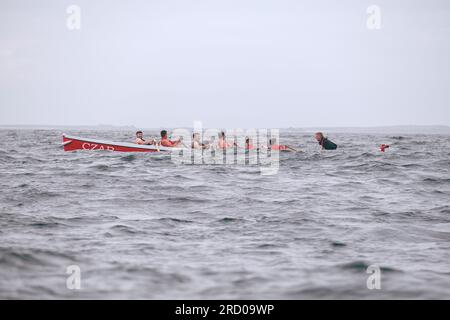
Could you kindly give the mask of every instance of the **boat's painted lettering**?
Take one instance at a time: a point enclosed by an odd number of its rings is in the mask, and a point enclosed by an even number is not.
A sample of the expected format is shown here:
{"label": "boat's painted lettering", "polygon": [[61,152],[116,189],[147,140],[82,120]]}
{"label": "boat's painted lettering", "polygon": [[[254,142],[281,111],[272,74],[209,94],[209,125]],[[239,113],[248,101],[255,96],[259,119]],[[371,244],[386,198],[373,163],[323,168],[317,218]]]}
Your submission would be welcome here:
{"label": "boat's painted lettering", "polygon": [[114,147],[110,146],[98,145],[99,144],[89,143],[83,143],[82,146],[83,149],[86,150],[106,150],[113,151],[115,150]]}

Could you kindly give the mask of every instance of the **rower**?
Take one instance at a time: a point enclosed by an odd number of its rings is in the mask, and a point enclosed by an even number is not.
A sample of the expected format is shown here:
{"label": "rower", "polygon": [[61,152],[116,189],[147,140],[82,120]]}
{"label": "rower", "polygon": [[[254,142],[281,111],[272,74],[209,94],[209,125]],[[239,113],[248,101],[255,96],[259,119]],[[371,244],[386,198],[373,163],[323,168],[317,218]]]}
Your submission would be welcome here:
{"label": "rower", "polygon": [[218,148],[221,149],[225,149],[233,147],[235,144],[228,143],[226,140],[226,138],[225,131],[224,133],[223,131],[218,134],[219,139],[218,144]]}
{"label": "rower", "polygon": [[253,144],[253,140],[251,138],[247,137],[246,136],[245,145],[245,149],[247,150],[251,150],[255,149],[255,146]]}
{"label": "rower", "polygon": [[179,139],[173,141],[168,139],[168,134],[166,130],[162,130],[161,133],[161,140],[160,144],[165,147],[176,147],[180,144],[182,143],[181,138],[177,138]]}
{"label": "rower", "polygon": [[269,140],[269,146],[272,150],[287,151],[297,151],[297,150],[287,145],[281,145],[277,144],[277,140],[274,138],[270,139]]}
{"label": "rower", "polygon": [[192,147],[194,149],[206,149],[210,146],[206,143],[201,143],[200,138],[201,138],[200,133],[197,132],[193,134],[193,138]]}
{"label": "rower", "polygon": [[315,137],[319,144],[322,148],[324,150],[335,150],[337,149],[337,145],[325,137],[324,136],[322,132],[317,132],[315,135]]}
{"label": "rower", "polygon": [[156,141],[154,139],[146,141],[143,136],[143,132],[141,131],[137,131],[136,134],[136,138],[135,143],[141,145],[149,145],[156,144]]}

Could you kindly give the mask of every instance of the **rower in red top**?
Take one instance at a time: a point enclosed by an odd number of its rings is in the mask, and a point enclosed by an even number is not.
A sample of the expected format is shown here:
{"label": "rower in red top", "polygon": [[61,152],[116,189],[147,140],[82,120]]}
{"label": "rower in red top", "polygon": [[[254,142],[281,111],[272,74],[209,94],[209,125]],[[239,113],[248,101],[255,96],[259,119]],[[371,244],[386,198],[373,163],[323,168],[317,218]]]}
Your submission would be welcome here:
{"label": "rower in red top", "polygon": [[145,140],[143,136],[143,132],[141,131],[137,131],[136,134],[136,138],[135,143],[141,145],[152,145],[156,144],[156,141],[154,139],[150,140]]}
{"label": "rower in red top", "polygon": [[287,145],[281,145],[277,144],[277,142],[275,138],[271,138],[273,139],[269,139],[269,146],[272,150],[287,151],[297,151],[297,150]]}
{"label": "rower in red top", "polygon": [[181,140],[180,138],[174,141],[168,139],[168,134],[166,130],[162,130],[161,133],[161,140],[160,144],[165,147],[176,147],[183,142]]}

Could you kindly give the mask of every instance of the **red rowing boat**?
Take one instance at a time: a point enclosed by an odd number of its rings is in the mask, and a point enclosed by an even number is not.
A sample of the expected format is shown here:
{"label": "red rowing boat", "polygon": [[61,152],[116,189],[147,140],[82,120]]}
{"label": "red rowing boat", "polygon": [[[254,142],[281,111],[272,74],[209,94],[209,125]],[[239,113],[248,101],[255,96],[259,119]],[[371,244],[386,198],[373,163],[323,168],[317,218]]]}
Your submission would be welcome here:
{"label": "red rowing boat", "polygon": [[181,149],[177,148],[173,148],[161,146],[147,145],[141,145],[130,143],[114,142],[110,142],[102,140],[82,138],[80,137],[70,136],[63,134],[63,141],[64,151],[89,150],[102,150],[122,152],[159,152],[179,150]]}

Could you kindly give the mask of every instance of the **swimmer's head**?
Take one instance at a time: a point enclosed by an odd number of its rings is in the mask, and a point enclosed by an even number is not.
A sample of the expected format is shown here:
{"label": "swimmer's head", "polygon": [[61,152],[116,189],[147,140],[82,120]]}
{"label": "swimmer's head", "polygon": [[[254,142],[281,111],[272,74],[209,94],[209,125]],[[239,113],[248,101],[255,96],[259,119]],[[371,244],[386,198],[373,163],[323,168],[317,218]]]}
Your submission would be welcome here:
{"label": "swimmer's head", "polygon": [[322,141],[324,138],[324,136],[322,132],[317,132],[316,134],[315,132],[315,137],[318,142]]}

